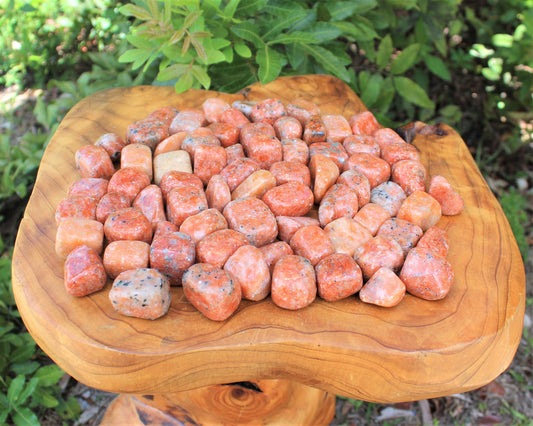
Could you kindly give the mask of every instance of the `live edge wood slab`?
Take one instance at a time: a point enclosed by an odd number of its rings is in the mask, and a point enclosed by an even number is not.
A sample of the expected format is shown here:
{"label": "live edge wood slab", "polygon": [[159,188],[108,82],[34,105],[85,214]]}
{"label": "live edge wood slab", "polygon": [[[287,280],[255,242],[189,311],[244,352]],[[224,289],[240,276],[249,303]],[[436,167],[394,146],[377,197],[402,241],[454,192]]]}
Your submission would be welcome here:
{"label": "live edge wood slab", "polygon": [[40,347],[74,378],[90,386],[111,392],[153,395],[176,393],[226,383],[281,378],[339,395],[377,402],[393,402],[422,399],[476,389],[494,379],[509,366],[520,340],[525,302],[525,278],[522,260],[508,222],[458,133],[446,125],[426,126],[418,122],[408,129],[430,175],[445,175],[465,200],[465,210],[458,216],[442,218],[438,225],[448,232],[451,245],[448,259],[455,270],[455,280],[450,293],[443,301],[431,302],[407,295],[397,307],[388,309],[362,303],[357,296],[332,304],[318,299],[300,311],[286,311],[275,306],[269,298],[259,303],[243,301],[235,315],[223,322],[208,321],[185,300],[181,288],[173,288],[171,309],[165,317],[153,321],[125,317],[115,312],[108,299],[110,283],[100,292],[84,298],[69,297],[63,286],[63,263],[54,253],[55,226],[54,211],[71,183],[78,179],[73,153],[83,145],[94,143],[100,135],[111,131],[123,136],[128,125],[162,106],[199,107],[206,98],[216,96],[231,102],[238,100],[259,100],[274,96],[286,103],[303,96],[319,104],[322,113],[349,116],[366,108],[348,86],[333,77],[319,75],[281,78],[264,86],[254,84],[234,95],[194,89],[178,96],[170,87],[141,87],[113,89],[93,94],[77,104],[64,118],[44,154],[32,194],[19,230],[13,257],[13,291],[24,322]]}

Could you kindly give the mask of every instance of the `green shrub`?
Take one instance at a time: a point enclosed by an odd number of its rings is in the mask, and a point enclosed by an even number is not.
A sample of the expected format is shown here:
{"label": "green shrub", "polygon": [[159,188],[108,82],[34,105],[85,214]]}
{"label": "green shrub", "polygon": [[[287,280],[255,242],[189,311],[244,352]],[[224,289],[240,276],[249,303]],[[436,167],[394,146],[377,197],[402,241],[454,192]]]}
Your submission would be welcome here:
{"label": "green shrub", "polygon": [[0,39],[0,85],[9,86],[15,84],[23,87],[35,85],[43,87],[51,77],[75,78],[81,72],[90,68],[91,61],[88,55],[89,52],[112,50],[128,24],[126,20],[118,18],[114,7],[116,0],[77,0],[63,1],[19,0],[0,0],[0,25],[2,32]]}
{"label": "green shrub", "polygon": [[[64,420],[76,418],[80,413],[80,409],[76,399],[72,397],[66,400],[62,397],[58,382],[64,373],[55,365],[45,361],[44,354],[39,350],[29,334],[24,328],[15,304],[11,288],[11,256],[5,253],[0,258],[0,424],[33,425],[39,425],[39,417],[46,409],[55,409]],[[4,246],[0,239],[0,252],[4,253]]]}

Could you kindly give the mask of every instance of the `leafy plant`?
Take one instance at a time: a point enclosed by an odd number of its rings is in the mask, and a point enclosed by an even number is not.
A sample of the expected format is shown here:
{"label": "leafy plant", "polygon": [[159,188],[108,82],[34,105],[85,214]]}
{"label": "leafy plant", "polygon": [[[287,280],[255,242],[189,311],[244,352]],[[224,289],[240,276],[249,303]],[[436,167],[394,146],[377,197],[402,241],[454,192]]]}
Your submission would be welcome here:
{"label": "leafy plant", "polygon": [[[61,389],[56,385],[64,373],[54,364],[42,365],[43,355],[34,342],[28,332],[24,331],[21,320],[16,308],[11,288],[11,256],[5,253],[0,259],[0,424],[39,425],[39,416],[46,409],[54,409],[65,419],[72,419],[79,415],[80,409],[76,399],[72,397],[66,400],[61,397]],[[3,244],[0,239],[0,252],[4,251]]]}
{"label": "leafy plant", "polygon": [[527,240],[525,228],[528,222],[526,211],[528,204],[527,199],[517,190],[512,188],[502,194],[499,200],[513,232],[523,259],[526,260],[528,256],[529,246]]}

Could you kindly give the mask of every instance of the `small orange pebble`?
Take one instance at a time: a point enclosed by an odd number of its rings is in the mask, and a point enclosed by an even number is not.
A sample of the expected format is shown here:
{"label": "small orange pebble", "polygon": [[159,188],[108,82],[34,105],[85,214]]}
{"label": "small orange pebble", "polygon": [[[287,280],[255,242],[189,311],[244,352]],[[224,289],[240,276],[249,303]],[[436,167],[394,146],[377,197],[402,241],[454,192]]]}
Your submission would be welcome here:
{"label": "small orange pebble", "polygon": [[64,270],[64,282],[65,288],[68,294],[73,296],[80,297],[86,296],[102,289],[105,285],[107,281],[107,277],[102,260],[98,253],[93,248],[83,245],[76,248],[70,252],[65,261]]}
{"label": "small orange pebble", "polygon": [[385,147],[391,144],[396,143],[406,143],[399,134],[390,128],[380,128],[375,131],[373,135],[376,141],[380,147],[382,153]]}
{"label": "small orange pebble", "polygon": [[286,106],[286,110],[289,115],[297,119],[304,127],[312,116],[320,116],[320,110],[318,106],[314,103],[306,99],[302,98],[297,98]]}
{"label": "small orange pebble", "polygon": [[204,185],[207,185],[212,176],[219,174],[226,165],[227,161],[227,154],[225,149],[221,146],[198,145],[195,150],[193,157],[193,173],[199,177]]}
{"label": "small orange pebble", "polygon": [[146,268],[149,266],[150,250],[150,246],[147,242],[131,240],[111,241],[105,248],[103,256],[103,265],[108,276],[113,279],[117,277],[121,273],[127,270],[142,268]]}
{"label": "small orange pebble", "polygon": [[282,139],[281,141],[283,153],[283,161],[299,162],[305,165],[309,162],[309,149],[307,144],[301,139],[296,138],[294,139]]}
{"label": "small orange pebble", "polygon": [[381,151],[381,158],[388,162],[391,167],[399,161],[404,160],[409,160],[420,161],[420,155],[418,149],[414,146],[403,141],[400,143],[392,143],[385,146]]}
{"label": "small orange pebble", "polygon": [[161,317],[167,313],[170,306],[171,296],[170,285],[168,279],[160,272],[152,268],[141,268],[122,272],[114,281],[108,296],[113,308],[122,315],[144,319],[149,319],[154,320]]}
{"label": "small orange pebble", "polygon": [[268,266],[270,271],[272,272],[275,265],[280,258],[286,255],[292,255],[293,251],[288,243],[284,241],[276,241],[274,242],[263,246],[259,248],[263,255],[264,259]]}
{"label": "small orange pebble", "polygon": [[205,100],[202,104],[202,108],[204,115],[206,119],[209,123],[216,123],[220,122],[222,113],[226,110],[230,108],[230,106],[227,102],[219,98],[213,97]]}
{"label": "small orange pebble", "polygon": [[282,161],[283,153],[281,142],[275,137],[263,135],[258,135],[251,138],[247,145],[244,145],[245,151],[249,158],[257,162],[260,167],[268,170],[272,164]]}
{"label": "small orange pebble", "polygon": [[129,167],[146,173],[149,177],[151,182],[153,177],[153,173],[152,150],[147,145],[135,143],[125,146],[122,150],[120,161],[120,167],[125,168]]}
{"label": "small orange pebble", "polygon": [[253,197],[262,198],[265,193],[276,186],[276,179],[270,171],[262,169],[259,169],[248,176],[231,194],[231,199],[236,199],[240,198]]}
{"label": "small orange pebble", "polygon": [[304,226],[310,225],[314,225],[319,226],[319,222],[318,219],[306,216],[297,217],[293,216],[276,216],[276,220],[278,225],[278,238],[283,241],[288,243],[294,234],[297,230]]}
{"label": "small orange pebble", "polygon": [[379,269],[383,267],[387,267],[391,269],[395,272],[400,270],[404,260],[404,255],[401,247],[393,238],[382,236],[376,236],[357,249],[354,255],[354,258],[362,270],[364,279],[369,279]]}
{"label": "small orange pebble", "polygon": [[325,114],[327,115],[322,115],[322,120],[326,129],[326,137],[328,141],[342,143],[345,138],[353,134],[353,133],[348,121],[344,116],[340,115],[330,114],[331,115]]}
{"label": "small orange pebble", "polygon": [[379,205],[374,203],[368,203],[361,208],[354,216],[353,219],[368,230],[374,237],[377,233],[379,228],[382,224],[384,222],[391,217],[390,213],[386,209]]}
{"label": "small orange pebble", "polygon": [[344,172],[339,176],[336,182],[338,184],[343,184],[349,186],[357,195],[359,208],[365,205],[370,201],[370,193],[371,191],[370,184],[367,177],[361,173],[353,169]]}
{"label": "small orange pebble", "polygon": [[357,153],[349,157],[345,162],[343,168],[344,171],[355,170],[366,176],[369,181],[371,189],[386,181],[390,178],[390,165],[385,160],[370,154],[362,152],[364,153]]}
{"label": "small orange pebble", "polygon": [[401,160],[392,165],[391,178],[392,181],[400,185],[407,195],[409,195],[415,191],[425,191],[426,173],[426,169],[421,162],[414,160]]}
{"label": "small orange pebble", "polygon": [[158,222],[166,220],[165,210],[162,192],[159,186],[153,184],[144,188],[141,191],[133,201],[132,206],[138,208],[146,217],[151,223],[153,228],[155,229]]}
{"label": "small orange pebble", "polygon": [[423,191],[416,191],[407,197],[398,211],[397,218],[406,220],[419,226],[425,231],[432,226],[433,226],[441,219],[441,206],[433,196]]}
{"label": "small orange pebble", "polygon": [[126,139],[128,144],[135,143],[139,143],[147,145],[153,150],[158,144],[169,136],[169,125],[156,119],[147,118],[136,122],[129,125],[126,132],[127,136]]}
{"label": "small orange pebble", "polygon": [[245,150],[247,149],[250,141],[255,137],[259,136],[263,136],[276,137],[276,133],[274,127],[268,123],[262,122],[253,122],[244,125],[240,130],[240,142]]}
{"label": "small orange pebble", "polygon": [[105,149],[110,157],[112,161],[116,161],[120,159],[122,149],[128,144],[120,136],[114,133],[106,133],[99,137],[95,143],[95,145],[99,146]]}
{"label": "small orange pebble", "polygon": [[214,136],[219,139],[222,146],[226,148],[235,144],[238,143],[240,131],[238,127],[225,123],[217,123],[213,122],[207,127],[213,132]]}
{"label": "small orange pebble", "polygon": [[348,121],[354,135],[371,135],[375,133],[380,127],[379,123],[373,114],[369,111],[364,111],[350,117]]}
{"label": "small orange pebble", "polygon": [[318,210],[318,216],[321,226],[324,226],[336,219],[346,216],[351,218],[355,215],[358,209],[358,198],[356,192],[347,185],[336,183],[329,188],[320,202]]}
{"label": "small orange pebble", "polygon": [[449,248],[449,239],[445,230],[441,229],[436,226],[433,226],[429,228],[419,240],[416,247],[426,248],[439,255],[444,258],[446,258]]}
{"label": "small orange pebble", "polygon": [[281,161],[273,164],[272,165],[269,170],[271,174],[275,177],[276,185],[281,185],[290,182],[297,182],[310,187],[311,183],[311,177],[309,169],[306,165],[296,161]]}
{"label": "small orange pebble", "polygon": [[218,174],[211,177],[206,187],[205,192],[209,208],[214,208],[220,211],[222,211],[226,204],[231,201],[231,192],[228,185],[224,179],[220,174]]}
{"label": "small orange pebble", "polygon": [[174,117],[170,125],[169,130],[169,134],[174,134],[183,131],[190,132],[207,124],[207,120],[202,110],[191,108],[182,110]]}
{"label": "small orange pebble", "polygon": [[107,151],[103,147],[94,145],[87,145],[78,149],[75,154],[75,158],[76,166],[82,178],[101,178],[109,180],[114,175],[115,171],[112,161]]}
{"label": "small orange pebble", "polygon": [[176,226],[180,226],[185,219],[202,211],[208,209],[208,205],[206,196],[204,190],[185,186],[173,188],[168,195],[166,207],[168,220],[175,224]]}
{"label": "small orange pebble", "polygon": [[181,284],[182,277],[185,271],[194,264],[196,255],[195,250],[195,245],[190,236],[181,232],[176,232],[158,236],[152,240],[149,253],[150,266],[156,269],[165,275],[169,280],[171,286],[176,286]]}
{"label": "small orange pebble", "polygon": [[236,108],[238,110],[247,117],[251,117],[250,116],[253,106],[257,103],[253,101],[246,101],[242,100],[244,101],[234,101],[231,105],[232,108]]}
{"label": "small orange pebble", "polygon": [[368,241],[372,239],[373,235],[363,226],[350,217],[341,217],[327,224],[324,228],[324,230],[332,243],[336,253],[342,253],[347,254],[353,257],[357,249]]}
{"label": "small orange pebble", "polygon": [[245,235],[237,231],[230,229],[226,229],[213,232],[198,242],[196,246],[196,257],[199,262],[211,264],[219,268],[222,268],[229,257],[240,247],[249,243]]}
{"label": "small orange pebble", "polygon": [[314,268],[310,261],[304,257],[296,255],[285,255],[275,265],[272,275],[271,292],[272,301],[279,307],[290,310],[295,310],[303,308],[309,305],[315,300],[317,292],[316,279]]}
{"label": "small orange pebble", "polygon": [[100,199],[97,205],[95,215],[96,213],[96,218],[99,222],[104,223],[110,213],[132,206],[129,198],[124,194],[117,192],[109,192]]}
{"label": "small orange pebble", "polygon": [[269,268],[260,249],[251,245],[245,245],[237,249],[228,259],[225,264],[223,269],[240,285],[242,293],[242,298],[253,301],[260,301],[267,297],[270,292],[271,277]]}
{"label": "small orange pebble", "polygon": [[429,185],[428,192],[431,195],[438,201],[441,207],[443,215],[456,215],[461,213],[464,208],[464,200],[456,190],[450,184],[445,177],[438,175],[434,175],[431,180]]}
{"label": "small orange pebble", "polygon": [[181,145],[181,149],[189,154],[193,158],[195,154],[197,147],[203,146],[218,147],[222,148],[220,140],[210,132],[210,130],[208,134],[198,134],[198,131],[206,128],[201,128],[196,131],[188,134],[183,141]]}
{"label": "small orange pebble", "polygon": [[263,195],[262,199],[275,216],[303,216],[309,212],[313,206],[314,202],[313,193],[309,187],[301,183],[295,182],[288,182],[270,189]]}
{"label": "small orange pebble", "polygon": [[199,177],[193,174],[182,171],[171,170],[164,174],[163,175],[159,185],[161,189],[163,196],[166,201],[168,195],[173,189],[181,187],[185,187],[190,188],[196,190],[203,190],[203,184]]}
{"label": "small orange pebble", "polygon": [[178,232],[179,230],[177,226],[171,222],[166,220],[157,223],[153,236],[153,239],[157,238],[157,237],[175,232]]}
{"label": "small orange pebble", "polygon": [[364,152],[380,157],[380,147],[372,136],[368,135],[351,135],[346,137],[342,143],[349,157],[350,156],[359,152]]}
{"label": "small orange pebble", "polygon": [[400,303],[406,292],[406,286],[394,272],[388,268],[384,267],[377,270],[361,289],[359,295],[361,301],[383,307],[393,307]]}
{"label": "small orange pebble", "polygon": [[276,136],[281,140],[286,139],[301,138],[303,129],[302,124],[296,118],[286,115],[277,119],[273,124],[273,126],[276,132]]}
{"label": "small orange pebble", "polygon": [[61,200],[58,205],[55,212],[55,219],[57,225],[63,220],[67,218],[82,218],[96,220],[96,214],[97,200],[93,197],[81,196],[70,196]]}
{"label": "small orange pebble", "polygon": [[221,114],[220,118],[220,122],[232,125],[240,128],[251,121],[238,109],[233,107],[227,109]]}
{"label": "small orange pebble", "polygon": [[454,279],[454,275],[453,270],[449,262],[437,254],[428,249],[420,247],[416,247],[409,251],[399,276],[406,286],[407,292],[423,299],[428,300],[442,300],[449,292]]}
{"label": "small orange pebble", "polygon": [[326,134],[327,130],[322,120],[321,116],[314,116],[309,119],[305,125],[303,134],[302,138],[309,146],[313,143],[326,141]]}
{"label": "small orange pebble", "polygon": [[402,204],[406,200],[406,195],[403,189],[397,184],[391,181],[387,181],[373,188],[370,195],[370,202],[381,206],[389,212],[390,216],[396,216]]}
{"label": "small orange pebble", "polygon": [[115,174],[110,178],[108,186],[108,192],[118,192],[124,194],[132,202],[143,189],[151,183],[150,177],[145,173],[137,169],[128,167],[117,170]]}
{"label": "small orange pebble", "polygon": [[227,164],[231,164],[234,160],[241,158],[245,158],[244,150],[241,144],[240,143],[236,143],[236,144],[226,147],[227,159]]}
{"label": "small orange pebble", "polygon": [[405,220],[394,217],[386,220],[380,227],[377,233],[378,236],[385,236],[394,239],[401,247],[405,255],[416,245],[423,233],[422,229],[419,226]]}
{"label": "small orange pebble", "polygon": [[313,191],[315,202],[319,203],[328,189],[334,184],[339,176],[339,169],[335,162],[326,156],[319,153],[312,156],[308,165],[311,175],[311,179],[313,183]]}
{"label": "small orange pebble", "polygon": [[348,159],[348,155],[345,150],[343,146],[340,142],[331,142],[316,142],[309,145],[309,156],[311,157],[318,153],[322,154],[333,160],[340,170],[343,168],[344,162]]}
{"label": "small orange pebble", "polygon": [[214,208],[210,208],[187,218],[184,220],[179,229],[180,232],[189,235],[194,243],[196,244],[201,240],[211,233],[223,229],[227,229],[228,225],[227,221],[220,211]]}
{"label": "small orange pebble", "polygon": [[69,218],[61,221],[58,226],[55,241],[55,249],[56,253],[60,258],[65,259],[71,251],[80,246],[85,245],[95,250],[98,254],[102,254],[104,235],[103,224],[95,220],[85,219]]}
{"label": "small orange pebble", "polygon": [[161,154],[179,150],[181,149],[181,145],[183,141],[188,134],[187,132],[178,132],[166,138],[159,143],[155,148],[153,154],[154,158]]}
{"label": "small orange pebble", "polygon": [[255,161],[249,158],[239,158],[228,164],[221,170],[220,174],[225,180],[229,187],[230,191],[234,191],[246,178],[256,171],[260,169],[259,164]]}
{"label": "small orange pebble", "polygon": [[94,198],[98,201],[107,193],[108,181],[107,179],[99,178],[81,178],[69,186],[67,193],[67,196],[86,196]]}
{"label": "small orange pebble", "polygon": [[253,106],[250,113],[250,117],[253,122],[265,122],[271,125],[279,118],[287,114],[284,106],[282,102],[278,99],[273,98],[269,98],[258,102]]}
{"label": "small orange pebble", "polygon": [[223,321],[230,317],[237,310],[242,298],[242,291],[240,285],[233,280],[227,272],[222,269],[212,265],[204,263],[199,263],[192,266],[184,273],[182,281],[183,291],[185,296],[190,303],[207,318],[214,321]]}
{"label": "small orange pebble", "polygon": [[357,293],[361,288],[363,284],[362,272],[360,268],[352,257],[346,254],[340,253],[334,253],[322,259],[315,267],[317,286],[319,296],[323,299],[330,302],[343,299]]}
{"label": "small orange pebble", "polygon": [[268,208],[267,204],[258,198],[254,197],[250,197],[233,200],[227,204],[222,213],[227,220],[229,228],[239,232],[246,237],[247,241],[254,246],[259,247],[273,242],[276,238],[278,231],[276,219],[272,211]]}
{"label": "small orange pebble", "polygon": [[109,242],[121,240],[134,240],[143,241],[147,243],[151,243],[153,231],[151,223],[139,209],[134,207],[128,207],[130,208],[121,209],[109,214],[104,224],[104,232],[105,236]]}
{"label": "small orange pebble", "polygon": [[164,123],[168,127],[172,121],[179,112],[177,109],[169,106],[165,106],[167,107],[162,107],[155,110],[148,114],[147,119],[157,120]]}
{"label": "small orange pebble", "polygon": [[302,227],[295,232],[290,241],[290,245],[296,255],[302,256],[309,260],[313,266],[314,266],[325,257],[335,252],[335,249],[327,233],[319,226],[310,225]]}

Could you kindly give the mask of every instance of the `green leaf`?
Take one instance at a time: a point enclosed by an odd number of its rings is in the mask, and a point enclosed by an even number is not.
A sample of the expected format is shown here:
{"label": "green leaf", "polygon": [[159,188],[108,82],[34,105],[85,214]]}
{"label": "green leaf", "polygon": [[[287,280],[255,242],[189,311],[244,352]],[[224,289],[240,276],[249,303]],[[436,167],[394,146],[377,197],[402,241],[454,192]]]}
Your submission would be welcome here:
{"label": "green leaf", "polygon": [[346,82],[350,81],[351,77],[344,64],[331,52],[323,47],[307,44],[301,44],[301,45],[305,51],[313,57],[318,64],[331,73]]}
{"label": "green leaf", "polygon": [[236,35],[242,39],[250,42],[258,48],[264,46],[264,42],[260,36],[258,32],[258,28],[252,23],[248,21],[239,24],[231,27],[231,31]]}
{"label": "green leaf", "polygon": [[24,408],[18,407],[15,414],[12,416],[14,423],[18,426],[39,426],[40,423],[36,414],[32,412],[29,408],[25,407]]}
{"label": "green leaf", "polygon": [[270,45],[279,44],[304,43],[310,44],[314,44],[319,43],[319,39],[317,38],[315,34],[307,32],[295,31],[293,32],[281,34],[273,40],[269,42]]}
{"label": "green leaf", "polygon": [[361,95],[361,99],[365,105],[369,106],[373,106],[376,102],[380,93],[381,88],[381,84],[383,79],[380,74],[372,74],[366,82],[364,86],[360,85]]}
{"label": "green leaf", "polygon": [[157,76],[157,81],[168,81],[180,78],[183,75],[188,71],[189,65],[185,64],[173,64],[160,71]]}
{"label": "green leaf", "polygon": [[190,13],[185,19],[183,25],[183,27],[188,28],[192,26],[200,17],[201,16],[201,12],[197,10]]}
{"label": "green leaf", "polygon": [[249,58],[252,56],[252,52],[244,42],[239,40],[235,42],[234,47],[235,52],[240,56],[244,58]]}
{"label": "green leaf", "polygon": [[348,35],[353,37],[354,41],[360,42],[364,42],[371,41],[375,39],[379,38],[379,36],[376,32],[371,22],[364,18],[360,16],[356,16],[349,21],[341,21],[333,23],[343,34]]}
{"label": "green leaf", "polygon": [[376,61],[376,65],[382,70],[386,68],[389,63],[391,57],[393,52],[392,39],[389,33],[382,40],[379,45],[377,53]]}
{"label": "green leaf", "polygon": [[134,63],[133,69],[137,69],[149,58],[152,53],[152,50],[134,49],[130,49],[122,54],[119,58],[119,63]]}
{"label": "green leaf", "polygon": [[342,34],[342,30],[336,26],[332,24],[325,22],[317,22],[310,30],[310,31],[318,41],[320,43],[336,39],[338,37]]}
{"label": "green leaf", "polygon": [[200,83],[205,89],[209,89],[211,82],[211,80],[209,76],[204,68],[199,66],[194,66],[190,69],[193,75]]}
{"label": "green leaf", "polygon": [[[205,48],[204,47],[201,41],[194,37],[193,37],[191,33],[191,37],[190,40],[198,56],[204,63],[208,63],[208,59]],[[222,56],[224,55],[220,52]]]}
{"label": "green leaf", "polygon": [[147,39],[147,38],[131,34],[128,34],[126,37],[129,43],[136,47],[140,49],[151,49],[154,47],[151,40]]}
{"label": "green leaf", "polygon": [[434,109],[435,107],[434,103],[430,100],[423,88],[417,84],[413,81],[406,77],[398,76],[393,79],[394,86],[399,94],[405,99],[410,102],[421,107],[430,109]]}
{"label": "green leaf", "polygon": [[29,345],[25,344],[25,345],[19,347],[12,352],[10,357],[10,361],[13,363],[19,363],[28,361],[33,355],[35,351],[35,347],[33,345]]}
{"label": "green leaf", "polygon": [[508,34],[494,34],[492,38],[492,43],[496,46],[498,47],[511,48],[514,40],[512,35]]}
{"label": "green leaf", "polygon": [[260,12],[264,9],[268,2],[268,0],[247,0],[241,3],[240,3],[237,9],[236,14],[239,16],[252,16]]}
{"label": "green leaf", "polygon": [[55,407],[59,405],[59,401],[48,388],[38,387],[34,393],[33,398],[39,405],[49,408]]}
{"label": "green leaf", "polygon": [[28,382],[21,393],[20,394],[18,400],[18,404],[21,405],[25,404],[25,403],[30,395],[32,395],[36,388],[39,382],[39,378],[33,377]]}
{"label": "green leaf", "polygon": [[66,420],[76,419],[81,413],[81,409],[80,405],[77,400],[73,395],[70,395],[67,400],[60,400],[58,405],[54,410],[59,413],[62,418]]}
{"label": "green leaf", "polygon": [[40,365],[38,362],[34,361],[29,361],[18,364],[13,364],[11,365],[11,369],[15,374],[20,375],[18,374],[25,375],[29,375],[33,373],[38,369]]}
{"label": "green leaf", "polygon": [[194,82],[193,78],[192,73],[188,72],[181,76],[181,77],[176,83],[174,87],[175,87],[176,94],[177,93],[182,93],[191,88]]}
{"label": "green leaf", "polygon": [[281,57],[278,52],[266,45],[261,49],[258,50],[256,54],[256,61],[259,66],[258,72],[258,76],[261,83],[265,84],[273,80],[278,77],[281,71],[282,66]]}
{"label": "green leaf", "polygon": [[152,19],[152,15],[148,11],[141,7],[137,6],[133,4],[127,4],[123,6],[122,6],[118,9],[120,13],[126,16],[132,16],[140,20],[148,20]]}
{"label": "green leaf", "polygon": [[267,32],[263,34],[263,39],[268,41],[269,39],[278,34],[283,30],[291,26],[305,17],[308,14],[302,10],[300,11],[294,11],[289,14],[278,17],[274,20]]}
{"label": "green leaf", "polygon": [[419,58],[418,56],[420,49],[420,44],[416,43],[409,46],[402,51],[394,60],[391,66],[391,73],[397,75],[403,74],[409,69],[417,63]]}
{"label": "green leaf", "polygon": [[34,376],[36,378],[38,378],[40,385],[45,386],[50,386],[56,384],[59,380],[64,374],[64,373],[58,366],[54,364],[49,364],[51,365],[44,366],[38,369]]}
{"label": "green leaf", "polygon": [[7,394],[8,400],[10,406],[18,405],[18,399],[23,388],[25,383],[25,376],[19,375],[10,381]]}
{"label": "green leaf", "polygon": [[374,0],[360,0],[356,1],[340,1],[328,3],[327,7],[331,17],[331,21],[341,21],[355,14],[362,14],[376,7],[378,3]]}
{"label": "green leaf", "polygon": [[430,55],[424,56],[424,61],[428,69],[434,74],[446,81],[451,81],[451,75],[443,60],[438,57]]}

